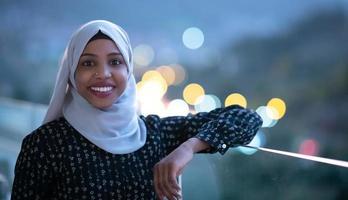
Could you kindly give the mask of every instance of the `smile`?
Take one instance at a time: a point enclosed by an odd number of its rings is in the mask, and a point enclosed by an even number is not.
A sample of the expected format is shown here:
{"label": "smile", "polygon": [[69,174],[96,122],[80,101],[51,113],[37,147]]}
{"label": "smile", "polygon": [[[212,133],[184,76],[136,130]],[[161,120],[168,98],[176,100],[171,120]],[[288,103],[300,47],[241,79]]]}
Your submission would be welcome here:
{"label": "smile", "polygon": [[113,88],[114,87],[107,86],[105,87],[90,87],[91,90],[97,92],[110,92]]}

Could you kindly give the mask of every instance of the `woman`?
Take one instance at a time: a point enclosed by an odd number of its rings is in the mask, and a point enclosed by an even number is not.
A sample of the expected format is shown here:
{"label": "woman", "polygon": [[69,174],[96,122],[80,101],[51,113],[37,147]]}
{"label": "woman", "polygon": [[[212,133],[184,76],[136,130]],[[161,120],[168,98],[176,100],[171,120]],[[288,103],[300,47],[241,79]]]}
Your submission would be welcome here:
{"label": "woman", "polygon": [[236,106],[216,109],[208,113],[199,113],[194,115],[160,118],[156,115],[142,116],[136,116],[136,86],[133,74],[133,58],[131,46],[126,32],[118,26],[110,22],[102,20],[96,20],[88,23],[79,28],[73,35],[64,53],[53,94],[43,125],[24,138],[21,151],[16,164],[12,195],[12,199],[153,199],[157,198],[180,199],[180,189],[176,179],[196,152],[219,152],[224,155],[228,148],[249,143],[262,124],[262,120],[255,112]]}

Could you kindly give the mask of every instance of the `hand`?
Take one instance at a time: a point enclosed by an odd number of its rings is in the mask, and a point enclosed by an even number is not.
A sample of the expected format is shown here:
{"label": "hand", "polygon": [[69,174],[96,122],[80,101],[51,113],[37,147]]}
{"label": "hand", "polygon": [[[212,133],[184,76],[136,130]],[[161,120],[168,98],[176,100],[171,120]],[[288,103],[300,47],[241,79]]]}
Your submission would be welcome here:
{"label": "hand", "polygon": [[207,143],[196,138],[190,138],[185,142],[164,158],[154,166],[154,184],[157,197],[162,200],[165,197],[171,200],[177,199],[181,199],[181,189],[178,184],[176,178],[182,173],[183,169],[188,163],[188,162],[192,160],[194,152],[195,153],[206,149],[210,147]]}
{"label": "hand", "polygon": [[184,167],[192,160],[194,152],[190,145],[185,142],[168,155],[159,162],[154,166],[154,184],[157,197],[161,200],[165,197],[170,200],[181,199],[181,189],[178,183],[176,178],[182,173]]}

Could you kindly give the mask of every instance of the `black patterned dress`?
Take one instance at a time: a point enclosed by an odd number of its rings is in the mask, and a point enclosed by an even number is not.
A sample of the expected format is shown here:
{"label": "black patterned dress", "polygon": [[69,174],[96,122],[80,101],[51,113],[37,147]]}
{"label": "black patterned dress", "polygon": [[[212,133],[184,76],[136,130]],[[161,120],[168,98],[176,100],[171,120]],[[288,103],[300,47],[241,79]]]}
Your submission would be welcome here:
{"label": "black patterned dress", "polygon": [[181,144],[191,137],[196,137],[208,143],[212,147],[206,153],[219,152],[223,154],[231,147],[246,144],[250,142],[262,124],[262,119],[253,111],[237,106],[231,106],[224,108],[219,108],[207,113],[200,113],[193,115],[161,118],[155,115],[141,116],[147,127],[147,139],[145,145],[137,151],[127,154],[112,154],[101,149],[89,141],[78,132],[63,118],[48,123],[40,127],[24,138],[20,153],[18,157],[15,169],[15,177],[12,192],[12,199],[57,199],[61,200],[70,199],[127,199],[131,200],[140,199],[148,200],[156,198],[153,183],[153,166]]}

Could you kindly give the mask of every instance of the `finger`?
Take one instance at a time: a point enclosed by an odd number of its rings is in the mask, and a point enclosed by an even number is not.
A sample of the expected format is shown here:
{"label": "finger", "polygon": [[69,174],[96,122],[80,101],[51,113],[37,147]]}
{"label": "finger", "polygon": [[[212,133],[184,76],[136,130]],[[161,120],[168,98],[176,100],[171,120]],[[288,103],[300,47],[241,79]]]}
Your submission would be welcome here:
{"label": "finger", "polygon": [[158,199],[162,200],[164,196],[160,188],[159,184],[160,178],[159,178],[160,176],[159,169],[158,165],[155,165],[154,170],[154,182],[155,192]]}
{"label": "finger", "polygon": [[168,172],[168,165],[166,164],[164,165],[162,165],[159,170],[161,175],[160,176],[160,188],[162,191],[164,195],[165,196],[169,199],[171,200],[171,198],[173,195],[171,193],[168,181],[168,174],[167,176]]}
{"label": "finger", "polygon": [[166,181],[165,181],[167,192],[171,194],[173,198],[177,199],[181,197],[179,193],[180,189],[180,188],[177,183],[175,176],[176,172],[176,167],[173,165],[167,165],[165,173],[166,173]]}
{"label": "finger", "polygon": [[172,187],[174,188],[176,192],[179,192],[181,189],[178,183],[177,178],[175,171],[171,171],[173,172],[170,172],[169,176],[169,180]]}
{"label": "finger", "polygon": [[171,172],[169,174],[169,181],[172,187],[172,192],[174,189],[174,195],[176,198],[177,199],[181,199],[181,189],[176,178],[176,174],[175,170],[171,170]]}

